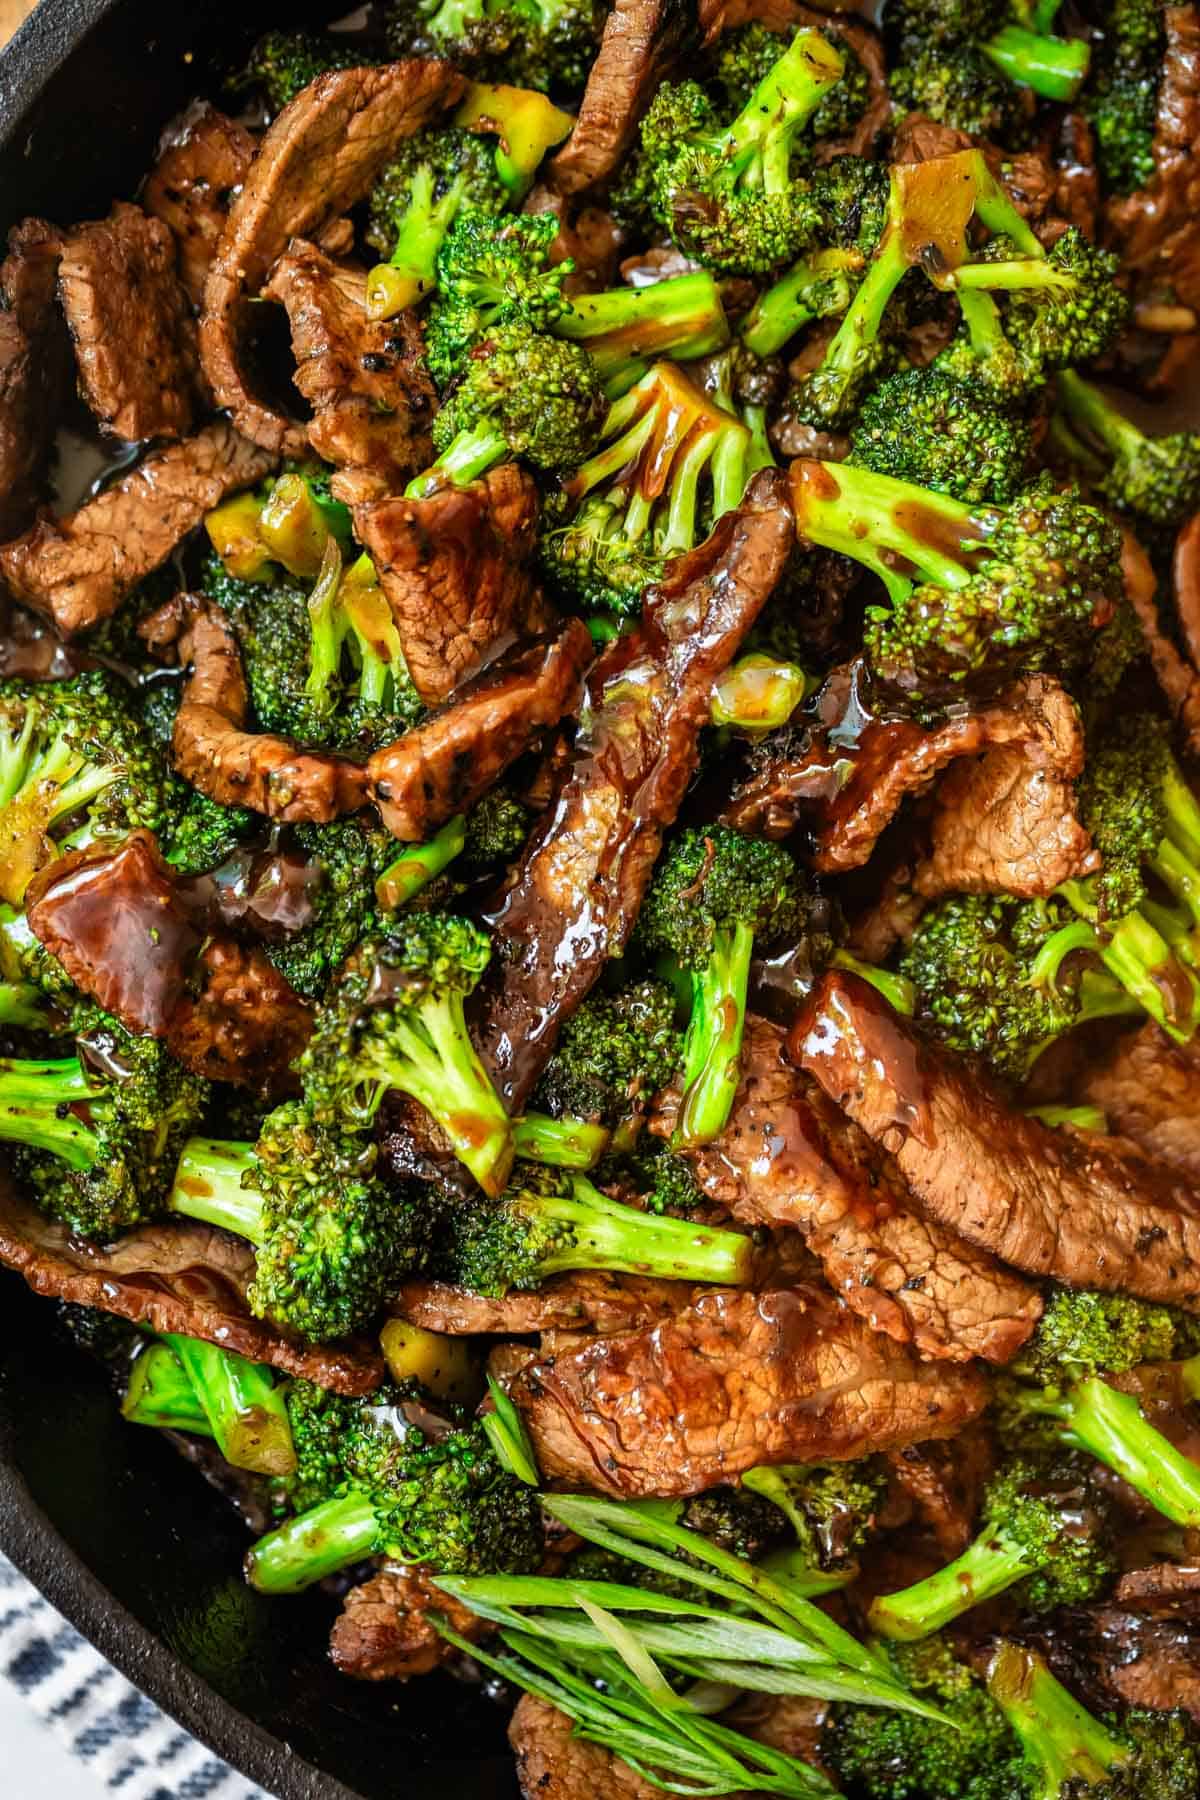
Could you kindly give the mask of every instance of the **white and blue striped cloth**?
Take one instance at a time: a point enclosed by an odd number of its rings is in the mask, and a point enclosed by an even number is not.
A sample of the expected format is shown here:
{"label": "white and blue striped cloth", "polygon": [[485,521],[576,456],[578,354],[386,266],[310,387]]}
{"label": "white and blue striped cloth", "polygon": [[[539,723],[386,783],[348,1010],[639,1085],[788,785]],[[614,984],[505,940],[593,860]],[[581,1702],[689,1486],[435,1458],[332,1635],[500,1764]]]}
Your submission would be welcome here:
{"label": "white and blue striped cloth", "polygon": [[0,1677],[21,1695],[45,1727],[91,1773],[98,1797],[106,1792],[126,1800],[270,1800],[263,1790],[235,1773],[163,1713],[102,1658],[4,1558],[0,1556]]}

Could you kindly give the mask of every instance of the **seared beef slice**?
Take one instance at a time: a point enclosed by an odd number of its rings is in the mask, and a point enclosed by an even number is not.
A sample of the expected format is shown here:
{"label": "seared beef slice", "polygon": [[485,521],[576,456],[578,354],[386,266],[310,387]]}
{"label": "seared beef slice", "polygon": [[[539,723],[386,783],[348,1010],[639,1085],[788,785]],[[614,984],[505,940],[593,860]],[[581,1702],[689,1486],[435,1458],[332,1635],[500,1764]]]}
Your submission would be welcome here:
{"label": "seared beef slice", "polygon": [[54,228],[37,219],[26,219],[10,233],[7,257],[0,266],[0,541],[26,528],[38,503],[45,498],[50,455],[59,412],[66,392],[69,363],[68,338],[55,301],[60,240]]}
{"label": "seared beef slice", "polygon": [[176,247],[168,227],[134,206],[118,202],[107,220],[79,225],[64,237],[59,272],[59,295],[74,345],[82,397],[103,427],[115,437],[132,441],[183,437],[191,427],[195,411],[199,360],[192,309],[175,273]]}
{"label": "seared beef slice", "polygon": [[244,181],[257,150],[256,140],[250,132],[205,102],[198,102],[168,129],[156,163],[146,183],[143,198],[145,209],[169,227],[176,241],[180,277],[193,303],[200,305],[210,264],[232,200]]}
{"label": "seared beef slice", "polygon": [[790,1053],[875,1141],[890,1151],[926,1213],[1019,1269],[1076,1285],[1118,1290],[1200,1311],[1200,1195],[1187,1179],[1119,1140],[1055,1130],[1008,1107],[983,1081],[945,1054],[919,1042],[913,1029],[868,984],[853,976],[829,973],[813,992],[791,1035]]}
{"label": "seared beef slice", "polygon": [[531,1434],[543,1474],[552,1482],[626,1496],[683,1496],[729,1481],[756,1464],[841,1460],[953,1434],[986,1405],[987,1385],[973,1368],[920,1362],[888,1338],[876,1333],[826,1292],[799,1287],[756,1293],[711,1289],[670,1320],[534,1362],[517,1376],[510,1389]]}

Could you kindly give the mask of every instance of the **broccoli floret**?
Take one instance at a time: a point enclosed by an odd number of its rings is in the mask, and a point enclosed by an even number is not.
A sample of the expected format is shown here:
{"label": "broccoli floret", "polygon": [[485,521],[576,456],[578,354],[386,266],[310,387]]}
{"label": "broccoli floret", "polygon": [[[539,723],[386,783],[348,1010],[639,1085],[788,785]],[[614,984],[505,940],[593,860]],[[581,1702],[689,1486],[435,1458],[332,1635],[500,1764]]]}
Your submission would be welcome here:
{"label": "broccoli floret", "polygon": [[1071,371],[1063,371],[1058,378],[1059,442],[1068,436],[1071,453],[1098,492],[1113,505],[1156,528],[1177,528],[1200,507],[1200,433],[1178,432],[1158,437],[1147,435],[1109,404],[1101,392]]}
{"label": "broccoli floret", "polygon": [[466,208],[492,220],[521,202],[547,149],[565,136],[573,121],[540,93],[515,87],[471,86],[451,125],[427,127],[403,141],[395,159],[384,170],[371,194],[369,240],[387,259],[369,272],[366,299],[369,316],[388,319],[429,294],[437,284],[438,256],[449,229]]}
{"label": "broccoli floret", "polygon": [[1107,190],[1125,196],[1150,185],[1155,173],[1154,141],[1156,130],[1159,86],[1163,70],[1166,39],[1161,0],[1113,0],[1106,12],[1089,79],[1081,97],[1081,107],[1095,132],[1097,161]]}
{"label": "broccoli floret", "polygon": [[316,877],[308,892],[314,915],[301,929],[264,946],[267,954],[296,992],[308,999],[318,999],[354,946],[379,924],[376,897],[376,878],[395,843],[382,829],[371,829],[356,819],[342,819],[324,825],[304,824],[294,828],[294,845],[310,861]]}
{"label": "broccoli floret", "polygon": [[278,113],[318,76],[329,71],[366,66],[381,59],[366,51],[358,38],[297,30],[274,30],[265,34],[258,40],[245,65],[228,84],[235,94],[258,88],[264,96],[272,113]]}
{"label": "broccoli floret", "polygon": [[835,1464],[777,1465],[754,1468],[742,1476],[742,1486],[781,1509],[789,1520],[805,1558],[812,1567],[830,1571],[852,1564],[853,1554],[870,1539],[887,1487],[886,1469],[869,1459]]}
{"label": "broccoli floret", "polygon": [[959,1557],[930,1576],[899,1592],[880,1596],[870,1605],[869,1618],[872,1628],[889,1639],[917,1640],[941,1629],[975,1605],[1016,1587],[1024,1609],[1038,1614],[1064,1604],[1083,1604],[1101,1592],[1116,1570],[1110,1505],[1079,1458],[1011,1457],[990,1480],[983,1495],[981,1532]]}
{"label": "broccoli floret", "polygon": [[420,719],[424,711],[405,664],[398,633],[369,558],[364,555],[344,570],[335,543],[321,572],[310,586],[282,573],[268,580],[244,581],[231,576],[215,557],[208,565],[203,587],[228,615],[239,642],[249,691],[258,726],[305,742],[364,753],[396,739]]}
{"label": "broccoli floret", "polygon": [[534,821],[530,809],[501,783],[486,792],[466,816],[462,857],[463,866],[473,873],[510,863],[521,853]]}
{"label": "broccoli floret", "polygon": [[966,504],[1011,502],[1025,481],[1032,444],[1032,425],[996,404],[993,398],[934,368],[904,370],[886,379],[868,395],[851,434],[851,464],[950,496]]}
{"label": "broccoli floret", "polygon": [[1028,135],[1030,116],[1028,95],[1006,77],[982,52],[969,44],[943,48],[915,47],[889,70],[889,90],[897,105],[907,111],[917,112],[970,136],[1019,145]]}
{"label": "broccoli floret", "polygon": [[105,671],[93,671],[64,681],[36,684],[14,679],[0,682],[0,899],[18,905],[33,874],[55,856],[107,837],[122,837],[137,828],[167,833],[181,805],[183,790],[142,727],[121,684]]}
{"label": "broccoli floret", "polygon": [[249,836],[261,829],[261,818],[245,808],[223,805],[196,790],[191,790],[163,845],[166,859],[183,877],[205,874],[216,868],[235,852]]}
{"label": "broccoli floret", "polygon": [[465,1023],[463,1005],[491,957],[488,937],[468,921],[448,915],[413,912],[391,922],[385,935],[365,941],[339,974],[316,1015],[313,1034],[299,1067],[318,1121],[369,1127],[385,1094],[398,1089],[422,1105],[445,1132],[456,1155],[490,1194],[504,1188],[514,1155],[509,1119],[478,1058]]}
{"label": "broccoli floret", "polygon": [[438,290],[430,309],[426,340],[431,370],[442,388],[469,368],[473,347],[503,326],[517,324],[580,344],[592,357],[610,399],[626,391],[658,355],[695,358],[722,347],[730,337],[718,286],[710,274],[699,271],[661,281],[644,288],[624,287],[567,300],[561,287],[573,264],[549,262],[558,224],[551,214],[524,215],[499,225],[495,220],[470,210],[459,217],[444,241],[438,260]]}
{"label": "broccoli floret", "polygon": [[624,618],[641,611],[645,589],[660,578],[666,561],[694,547],[722,514],[739,505],[754,466],[751,430],[697,386],[672,362],[659,362],[607,412],[598,450],[563,482],[560,498],[548,506],[540,543],[543,572],[558,595],[582,610],[601,608]]}
{"label": "broccoli floret", "polygon": [[167,1209],[223,1227],[250,1241],[256,1248],[255,1274],[247,1295],[252,1311],[316,1340],[337,1339],[361,1327],[416,1261],[414,1210],[389,1191],[376,1171],[377,1150],[369,1134],[316,1121],[302,1102],[287,1102],[265,1118],[256,1144],[193,1137],[183,1147]]}
{"label": "broccoli floret", "polygon": [[407,845],[383,867],[374,884],[378,906],[386,912],[400,909],[428,889],[427,899],[436,904],[450,892],[462,891],[464,883],[453,884],[451,876],[439,884],[439,880],[454,863],[470,877],[512,861],[523,847],[531,826],[531,813],[502,783],[490,789],[467,815],[456,815],[424,843]]}
{"label": "broccoli floret", "polygon": [[786,1537],[787,1526],[778,1508],[768,1500],[738,1487],[716,1487],[687,1501],[680,1507],[679,1522],[685,1529],[696,1532],[729,1554],[754,1562]]}
{"label": "broccoli floret", "polygon": [[639,940],[650,952],[665,954],[690,975],[693,1001],[684,1047],[683,1090],[673,1142],[680,1146],[712,1142],[726,1124],[737,1089],[751,955],[755,948],[783,940],[819,939],[822,964],[831,948],[823,931],[813,932],[813,896],[791,852],[783,845],[747,837],[725,826],[681,831],[660,860],[637,922]]}
{"label": "broccoli floret", "polygon": [[682,1041],[675,1024],[675,997],[668,986],[653,980],[641,980],[610,992],[595,990],[564,1025],[557,1046],[542,1077],[535,1099],[552,1116],[570,1115],[616,1127],[632,1119],[673,1077],[681,1059]]}
{"label": "broccoli floret", "polygon": [[1120,534],[1106,516],[1070,493],[1058,493],[1044,480],[1006,507],[975,507],[941,494],[846,464],[832,465],[805,459],[792,465],[798,531],[811,542],[848,555],[877,574],[888,590],[891,608],[868,607],[863,643],[875,677],[927,709],[965,692],[992,691],[1024,673],[1049,666],[1066,677],[1086,666],[1098,627],[1108,622],[1120,594]]}
{"label": "broccoli floret", "polygon": [[1139,1007],[1115,978],[1090,970],[1074,984],[1061,977],[1057,943],[1039,960],[1040,954],[1062,926],[1056,911],[1005,896],[950,895],[923,912],[899,967],[916,989],[919,1020],[954,1051],[984,1060],[994,1072],[1018,1084],[1025,1079],[1037,1058],[1062,1035],[1090,1019],[1136,1013]]}
{"label": "broccoli floret", "polygon": [[798,255],[810,242],[820,218],[803,184],[792,179],[793,149],[824,97],[843,74],[843,58],[819,31],[800,30],[755,87],[732,122],[726,125],[705,90],[695,81],[661,84],[642,123],[638,187],[652,214],[686,253],[719,274],[768,274]]}
{"label": "broccoli floret", "polygon": [[868,1800],[924,1800],[935,1794],[939,1800],[1002,1800],[1020,1800],[1019,1784],[997,1790],[990,1786],[997,1770],[1011,1763],[1018,1746],[999,1705],[954,1653],[946,1639],[941,1634],[911,1645],[889,1644],[887,1655],[896,1677],[912,1691],[939,1706],[945,1723],[879,1708],[844,1704],[837,1706],[820,1739],[821,1758],[848,1787]]}
{"label": "broccoli floret", "polygon": [[988,1670],[988,1690],[1021,1744],[1021,1768],[1030,1800],[1185,1800],[1200,1789],[1200,1760],[1191,1723],[1182,1713],[1131,1708],[1110,1724],[1096,1719],[1055,1679],[1037,1653],[1008,1641],[998,1644]]}
{"label": "broccoli floret", "polygon": [[639,1205],[649,1212],[687,1217],[706,1206],[707,1201],[690,1162],[670,1149],[663,1139],[640,1134],[629,1148],[624,1139],[632,1134],[632,1126],[627,1133],[614,1132],[614,1149],[599,1162],[594,1177],[600,1186],[635,1196]]}
{"label": "broccoli floret", "polygon": [[294,1378],[286,1387],[286,1404],[296,1461],[295,1472],[277,1487],[273,1496],[277,1511],[301,1514],[331,1498],[345,1480],[340,1456],[343,1436],[361,1402],[332,1392],[304,1378]]}
{"label": "broccoli floret", "polygon": [[642,1211],[609,1198],[584,1177],[519,1164],[512,1184],[496,1201],[457,1205],[447,1213],[431,1265],[439,1276],[477,1293],[500,1296],[512,1289],[535,1289],[554,1274],[580,1269],[604,1269],[720,1285],[744,1285],[750,1278],[753,1244],[744,1234]]}
{"label": "broccoli floret", "polygon": [[[723,31],[714,46],[710,79],[727,111],[736,111],[746,98],[770,73],[779,57],[782,45],[781,35],[758,21]],[[870,99],[870,78],[865,68],[844,36],[826,28],[821,34],[843,60],[843,74],[825,94],[793,147],[801,153],[807,143],[848,136],[863,114]]]}
{"label": "broccoli floret", "polygon": [[1062,1445],[1088,1453],[1120,1475],[1155,1508],[1176,1523],[1193,1528],[1200,1520],[1200,1469],[1145,1419],[1135,1395],[1119,1390],[1101,1377],[1122,1375],[1139,1364],[1170,1360],[1178,1354],[1194,1352],[1200,1342],[1200,1324],[1173,1309],[1124,1295],[1056,1288],[1050,1294],[1039,1326],[999,1383],[997,1423],[1003,1438],[1015,1447],[1053,1450]]}
{"label": "broccoli floret", "polygon": [[[891,90],[902,106],[918,107],[945,122],[979,135],[992,135],[995,127],[987,118],[987,102],[971,96],[974,88],[985,94],[999,76],[1043,98],[1067,103],[1077,96],[1088,70],[1091,48],[1085,39],[1069,40],[1051,36],[1027,10],[992,0],[888,0],[883,25],[897,64],[890,73]],[[944,115],[927,108],[923,95],[961,88],[963,111]],[[1001,92],[992,103],[1001,117],[1018,123],[1023,115],[1011,100],[1006,111]],[[913,68],[924,70],[924,79],[912,80]],[[949,71],[941,85],[936,77],[943,66]]]}
{"label": "broccoli floret", "polygon": [[525,1572],[535,1568],[542,1554],[542,1531],[535,1492],[502,1468],[480,1420],[445,1419],[436,1430],[426,1429],[432,1404],[417,1391],[387,1386],[359,1400],[309,1404],[293,1414],[300,1460],[301,1489],[318,1492],[337,1475],[336,1491],[258,1541],[247,1555],[247,1576],[253,1586],[266,1593],[295,1593],[348,1565],[375,1554],[449,1573]]}
{"label": "broccoli floret", "polygon": [[462,68],[541,91],[577,92],[583,87],[596,54],[606,11],[601,0],[421,0],[415,7],[406,2],[389,8],[385,21],[389,47],[395,56],[444,55]]}
{"label": "broccoli floret", "polygon": [[1047,255],[1006,257],[995,254],[959,272],[955,279],[984,289],[985,284],[1006,293],[1005,332],[1010,341],[1020,345],[1023,357],[1035,367],[1061,371],[1104,354],[1131,317],[1128,295],[1115,283],[1120,267],[1119,256],[1090,242],[1072,225],[1057,240]]}
{"label": "broccoli floret", "polygon": [[406,491],[412,498],[427,495],[444,483],[467,485],[510,456],[523,457],[541,470],[552,471],[575,466],[588,456],[605,416],[605,395],[599,371],[587,352],[574,344],[514,323],[497,328],[476,344],[465,372],[447,398],[434,423],[433,442],[440,454],[433,466],[411,482]]}
{"label": "broccoli floret", "polygon": [[80,1006],[73,1020],[82,1055],[52,1060],[0,1059],[0,1139],[22,1146],[18,1161],[39,1206],[81,1236],[106,1241],[157,1213],[171,1181],[180,1147],[198,1124],[207,1099],[208,1083],[179,1065],[156,1039],[131,1036],[115,1021],[95,1008]]}

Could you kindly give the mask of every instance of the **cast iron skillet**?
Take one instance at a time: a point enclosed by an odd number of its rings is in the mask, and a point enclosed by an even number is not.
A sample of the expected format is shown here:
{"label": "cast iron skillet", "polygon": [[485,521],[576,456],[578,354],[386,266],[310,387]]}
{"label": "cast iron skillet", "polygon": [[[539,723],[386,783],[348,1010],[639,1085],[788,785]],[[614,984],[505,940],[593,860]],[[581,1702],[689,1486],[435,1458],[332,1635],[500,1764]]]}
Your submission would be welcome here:
{"label": "cast iron skillet", "polygon": [[[323,1596],[270,1600],[247,1589],[238,1572],[247,1537],[225,1503],[154,1434],[124,1425],[100,1373],[58,1331],[52,1306],[33,1297],[18,1278],[0,1272],[0,1546],[70,1621],[161,1707],[248,1777],[284,1800],[504,1800],[516,1792],[501,1712],[476,1691],[435,1675],[409,1685],[352,1683],[335,1674],[325,1654],[333,1607]],[[266,0],[45,0],[0,58],[0,234],[27,213],[41,212],[61,223],[106,214],[111,198],[132,195],[166,121],[269,23],[329,19],[338,1],[289,0],[286,8]]]}

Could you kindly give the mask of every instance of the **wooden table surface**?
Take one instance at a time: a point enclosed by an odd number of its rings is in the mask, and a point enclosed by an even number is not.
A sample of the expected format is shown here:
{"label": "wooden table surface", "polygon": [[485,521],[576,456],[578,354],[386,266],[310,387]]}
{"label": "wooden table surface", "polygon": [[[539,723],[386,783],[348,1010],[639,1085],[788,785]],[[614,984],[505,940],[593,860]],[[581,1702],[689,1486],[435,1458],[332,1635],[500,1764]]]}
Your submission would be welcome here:
{"label": "wooden table surface", "polygon": [[23,19],[34,10],[35,0],[0,0],[0,44],[4,43],[12,34]]}

